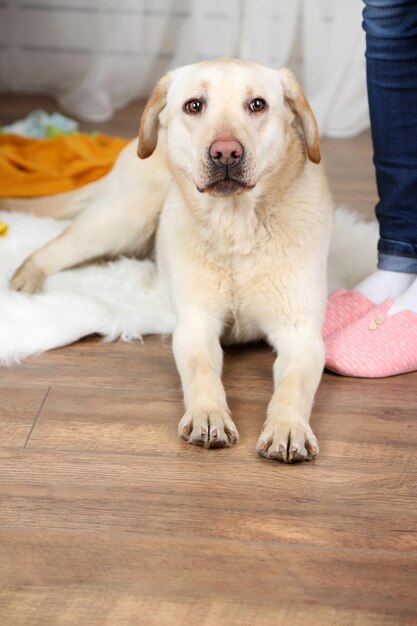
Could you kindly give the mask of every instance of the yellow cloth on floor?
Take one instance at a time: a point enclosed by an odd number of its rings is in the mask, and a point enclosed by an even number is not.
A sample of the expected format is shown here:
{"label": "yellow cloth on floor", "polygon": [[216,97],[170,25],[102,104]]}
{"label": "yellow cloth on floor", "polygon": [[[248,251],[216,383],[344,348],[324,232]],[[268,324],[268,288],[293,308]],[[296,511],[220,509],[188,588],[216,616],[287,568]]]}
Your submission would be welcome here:
{"label": "yellow cloth on floor", "polygon": [[130,141],[119,137],[110,137],[100,133],[95,136],[80,133],[78,134],[58,136],[51,139],[35,139],[9,134],[0,135],[0,196],[26,197],[59,193],[69,191],[98,179],[110,171],[119,152]]}

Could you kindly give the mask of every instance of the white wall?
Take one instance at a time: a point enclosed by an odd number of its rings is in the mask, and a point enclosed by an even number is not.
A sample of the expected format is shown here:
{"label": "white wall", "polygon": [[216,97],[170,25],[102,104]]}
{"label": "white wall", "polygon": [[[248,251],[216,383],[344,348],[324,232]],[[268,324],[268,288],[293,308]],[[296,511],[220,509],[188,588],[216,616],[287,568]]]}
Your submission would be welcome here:
{"label": "white wall", "polygon": [[335,136],[354,134],[368,125],[364,67],[364,36],[361,29],[361,0],[65,0],[0,0],[0,89],[29,92],[47,92],[56,95],[59,101],[70,113],[95,121],[108,119],[116,108],[122,106],[135,97],[148,95],[156,79],[168,69],[182,64],[224,55],[252,58],[271,66],[278,67],[289,64],[299,76],[314,107],[322,132]]}

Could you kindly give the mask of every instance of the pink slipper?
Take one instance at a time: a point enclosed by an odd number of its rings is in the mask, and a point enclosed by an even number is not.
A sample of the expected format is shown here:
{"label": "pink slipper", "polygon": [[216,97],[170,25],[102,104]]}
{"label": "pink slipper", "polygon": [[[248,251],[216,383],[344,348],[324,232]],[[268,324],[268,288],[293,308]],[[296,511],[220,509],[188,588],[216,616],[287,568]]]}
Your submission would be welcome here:
{"label": "pink slipper", "polygon": [[388,299],[380,305],[375,307],[360,319],[335,333],[326,340],[326,367],[332,371],[348,376],[374,378],[387,377],[417,370],[417,314],[409,309],[389,316],[388,312],[394,301]]}
{"label": "pink slipper", "polygon": [[323,336],[325,339],[335,332],[361,318],[369,311],[377,305],[356,290],[347,291],[343,289],[337,289],[329,298],[327,303],[325,320],[323,328]]}

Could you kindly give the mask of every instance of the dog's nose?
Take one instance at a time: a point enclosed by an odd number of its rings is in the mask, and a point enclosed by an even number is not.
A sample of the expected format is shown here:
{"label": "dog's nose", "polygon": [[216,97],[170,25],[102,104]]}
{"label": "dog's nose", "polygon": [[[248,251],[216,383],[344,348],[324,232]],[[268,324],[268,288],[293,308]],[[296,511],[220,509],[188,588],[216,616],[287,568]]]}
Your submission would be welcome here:
{"label": "dog's nose", "polygon": [[210,147],[209,153],[212,160],[219,165],[225,166],[236,165],[240,162],[243,154],[243,147],[236,139],[231,138],[229,139],[220,139],[215,141]]}

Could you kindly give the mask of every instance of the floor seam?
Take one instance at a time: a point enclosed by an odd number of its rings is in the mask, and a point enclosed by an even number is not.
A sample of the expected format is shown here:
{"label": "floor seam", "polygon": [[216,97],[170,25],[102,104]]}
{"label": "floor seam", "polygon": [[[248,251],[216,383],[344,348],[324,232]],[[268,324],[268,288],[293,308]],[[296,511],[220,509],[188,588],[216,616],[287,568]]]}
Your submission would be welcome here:
{"label": "floor seam", "polygon": [[38,419],[47,399],[50,391],[51,390],[51,386],[49,386],[42,401],[41,405],[36,415],[23,447],[24,449],[26,448],[31,436]]}

